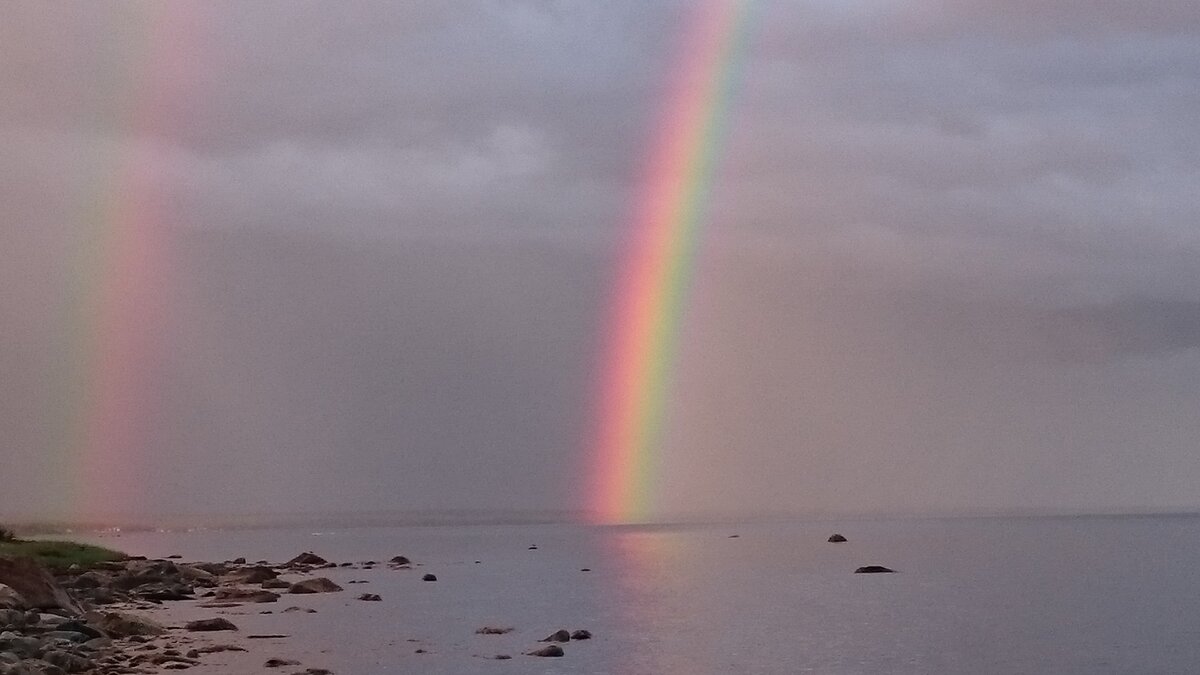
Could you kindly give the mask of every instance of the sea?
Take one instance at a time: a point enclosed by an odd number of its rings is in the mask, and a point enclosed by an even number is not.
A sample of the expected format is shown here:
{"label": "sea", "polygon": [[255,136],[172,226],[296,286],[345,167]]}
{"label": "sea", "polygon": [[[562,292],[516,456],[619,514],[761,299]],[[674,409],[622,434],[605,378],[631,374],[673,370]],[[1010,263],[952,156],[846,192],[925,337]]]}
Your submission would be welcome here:
{"label": "sea", "polygon": [[[1113,516],[875,519],[634,526],[559,524],[422,525],[326,528],[300,527],[136,532],[80,537],[134,554],[190,560],[261,559],[279,563],[307,550],[336,562],[385,561],[400,554],[413,560],[413,569],[332,569],[329,575],[348,591],[302,598],[315,614],[249,614],[236,620],[246,630],[287,632],[289,650],[340,675],[375,675],[384,673],[489,674],[545,673],[679,675],[742,673],[898,674],[903,673],[1200,673],[1200,516]],[[561,659],[523,656],[557,629],[588,630],[593,639],[566,643]],[[855,574],[864,565],[884,565],[895,574]],[[514,629],[503,635],[476,634],[484,626]],[[361,591],[381,595],[380,603],[354,600]],[[844,544],[825,541],[834,531],[848,538]]]}

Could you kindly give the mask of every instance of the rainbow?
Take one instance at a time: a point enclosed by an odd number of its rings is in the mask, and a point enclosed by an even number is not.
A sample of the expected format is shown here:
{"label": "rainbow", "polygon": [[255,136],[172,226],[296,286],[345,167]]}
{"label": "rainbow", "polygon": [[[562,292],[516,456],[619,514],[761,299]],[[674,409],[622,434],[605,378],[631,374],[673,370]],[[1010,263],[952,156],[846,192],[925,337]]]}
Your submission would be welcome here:
{"label": "rainbow", "polygon": [[678,337],[697,251],[744,46],[752,0],[704,0],[685,32],[671,86],[645,170],[612,300],[598,397],[591,474],[595,479],[587,512],[593,521],[607,523],[645,519],[651,511],[656,456],[663,439],[672,372],[677,359]]}
{"label": "rainbow", "polygon": [[171,261],[168,231],[171,215],[157,175],[162,139],[170,139],[177,119],[189,102],[178,96],[180,83],[192,81],[197,14],[183,6],[149,5],[114,9],[108,15],[114,34],[127,38],[103,53],[111,60],[102,66],[108,76],[97,81],[86,100],[94,102],[96,115],[116,132],[93,162],[81,167],[76,229],[70,263],[72,275],[64,292],[62,327],[64,360],[59,365],[58,388],[51,403],[53,424],[47,452],[69,498],[61,505],[61,516],[101,521],[136,509],[137,488],[153,445],[146,422],[156,414],[169,291]]}

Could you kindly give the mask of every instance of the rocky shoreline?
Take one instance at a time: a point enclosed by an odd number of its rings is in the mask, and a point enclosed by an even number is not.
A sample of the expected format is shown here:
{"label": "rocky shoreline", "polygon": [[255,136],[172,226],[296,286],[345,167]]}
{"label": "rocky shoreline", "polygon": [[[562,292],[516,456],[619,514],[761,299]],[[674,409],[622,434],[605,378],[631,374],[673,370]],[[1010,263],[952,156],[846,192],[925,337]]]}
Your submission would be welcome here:
{"label": "rocky shoreline", "polygon": [[[145,615],[167,603],[186,600],[197,601],[192,607],[216,610],[250,604],[278,602],[284,594],[299,595],[342,591],[340,586],[316,572],[329,568],[374,569],[379,562],[333,564],[312,553],[304,553],[282,564],[241,560],[184,563],[171,559],[147,559],[139,557],[53,571],[25,557],[0,557],[0,675],[62,675],[67,674],[120,675],[182,670],[201,664],[207,655],[230,651],[246,651],[245,647],[202,640],[198,636],[238,630],[230,620],[220,617],[198,619],[168,626]],[[300,662],[274,657],[263,664],[263,668],[301,667]],[[280,671],[297,675],[329,675],[330,671],[318,668]],[[399,556],[384,564],[394,569],[409,569],[409,559]],[[246,635],[247,639],[281,637],[274,635]],[[283,612],[312,610],[291,606]]]}

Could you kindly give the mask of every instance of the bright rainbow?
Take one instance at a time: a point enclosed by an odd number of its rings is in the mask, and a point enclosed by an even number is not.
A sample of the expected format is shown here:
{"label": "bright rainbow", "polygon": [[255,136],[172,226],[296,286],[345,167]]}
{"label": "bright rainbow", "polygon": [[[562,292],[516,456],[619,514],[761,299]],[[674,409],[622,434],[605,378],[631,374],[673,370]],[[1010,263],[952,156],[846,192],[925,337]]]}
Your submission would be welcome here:
{"label": "bright rainbow", "polygon": [[595,481],[588,510],[593,521],[608,523],[644,519],[651,511],[656,457],[664,435],[665,418],[681,320],[725,128],[753,0],[704,0],[684,36],[672,88],[663,112],[635,211],[613,298],[602,375],[593,473]]}

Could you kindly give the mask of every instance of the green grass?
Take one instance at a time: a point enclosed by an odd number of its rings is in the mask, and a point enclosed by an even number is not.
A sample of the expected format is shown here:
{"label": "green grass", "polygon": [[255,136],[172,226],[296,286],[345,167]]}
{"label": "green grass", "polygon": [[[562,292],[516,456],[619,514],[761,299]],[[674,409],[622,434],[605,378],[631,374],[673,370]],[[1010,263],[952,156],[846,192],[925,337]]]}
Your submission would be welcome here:
{"label": "green grass", "polygon": [[83,567],[88,567],[98,562],[120,560],[125,558],[125,554],[102,547],[63,541],[41,541],[15,540],[13,541],[0,541],[0,555],[22,556],[32,558],[49,567],[58,568],[77,564]]}

